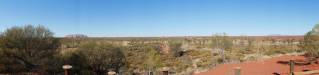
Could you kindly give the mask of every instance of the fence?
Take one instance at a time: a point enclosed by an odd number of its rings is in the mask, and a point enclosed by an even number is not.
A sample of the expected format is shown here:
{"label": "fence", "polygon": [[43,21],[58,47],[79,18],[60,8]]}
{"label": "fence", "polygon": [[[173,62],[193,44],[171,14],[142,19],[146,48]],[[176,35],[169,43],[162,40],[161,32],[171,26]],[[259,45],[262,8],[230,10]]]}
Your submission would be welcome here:
{"label": "fence", "polygon": [[313,71],[300,72],[294,72],[294,75],[306,75],[319,74],[319,70],[315,70]]}
{"label": "fence", "polygon": [[[264,70],[260,71],[249,72],[248,74],[263,75],[308,75],[319,74],[319,70],[308,71],[300,72],[296,72],[294,71],[295,67],[295,63],[297,63],[292,60],[290,60],[288,64],[289,66],[289,72],[279,73],[275,73],[277,72],[270,73]],[[230,70],[228,70],[226,75],[242,75],[242,71],[243,72],[240,67],[236,67]],[[269,70],[272,71],[274,70]],[[271,69],[273,69],[272,67]],[[245,74],[247,74],[246,72]]]}
{"label": "fence", "polygon": [[[117,73],[113,71],[109,72],[106,74],[102,74],[105,75],[175,75],[174,72],[164,71],[151,72],[139,73],[127,73],[129,74],[125,73]],[[26,73],[28,72],[25,72],[21,73],[3,73],[1,74],[0,72],[0,75],[48,75],[49,74],[45,74],[43,74],[32,72],[30,72]],[[49,75],[100,75],[98,74],[89,74],[75,73],[71,73],[67,71],[63,72],[65,73],[51,74],[50,73]]]}
{"label": "fence", "polygon": [[[276,73],[276,72],[268,74],[270,73],[268,72],[263,70],[261,71],[256,71],[253,73],[251,74],[266,75],[304,75],[319,74],[319,70],[308,71],[304,72],[294,72],[295,64],[295,62],[291,60],[290,60],[288,64],[289,64],[290,70],[289,68],[289,72],[281,73]],[[229,72],[225,75],[242,75],[243,69],[242,71],[241,67],[236,67],[228,71]],[[161,71],[160,73],[156,72],[158,73],[154,72],[145,74],[141,73],[137,73],[133,74],[132,72],[132,75],[175,75],[173,74],[172,74],[168,71]],[[33,73],[11,73],[7,74],[0,74],[1,75],[41,75],[43,74]],[[55,75],[68,75],[67,73],[63,74],[64,73],[60,74],[52,74]],[[115,74],[113,73],[108,75],[124,75],[120,73],[119,74]],[[78,75],[76,74],[69,74],[72,75]],[[273,69],[274,68],[269,68],[272,69],[271,71],[273,71]],[[256,67],[258,67],[257,65]]]}

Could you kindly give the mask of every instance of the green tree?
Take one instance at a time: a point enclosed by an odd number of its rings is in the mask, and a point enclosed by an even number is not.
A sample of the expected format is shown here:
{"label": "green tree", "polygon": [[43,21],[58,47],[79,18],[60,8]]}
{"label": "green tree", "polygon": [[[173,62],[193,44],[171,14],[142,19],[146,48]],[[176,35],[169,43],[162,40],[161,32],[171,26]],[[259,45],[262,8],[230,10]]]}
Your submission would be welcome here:
{"label": "green tree", "polygon": [[213,48],[216,48],[226,50],[230,50],[232,47],[233,45],[232,40],[229,36],[228,37],[226,33],[222,33],[224,34],[219,35],[221,34],[217,34],[213,35],[211,40],[212,42],[211,43]]}
{"label": "green tree", "polygon": [[136,44],[131,44],[131,45],[126,47],[125,51],[124,51],[127,63],[128,72],[142,73],[143,72],[154,70],[159,67],[161,63],[160,62],[160,55],[158,51],[156,50],[155,50],[154,46],[144,44],[140,44],[134,43]]}
{"label": "green tree", "polygon": [[87,69],[92,71],[97,75],[105,75],[107,71],[111,69],[117,71],[118,73],[118,71],[125,63],[124,55],[122,51],[119,47],[112,44],[101,42],[96,42],[92,41],[94,42],[89,42],[82,45],[80,47],[78,50],[77,57],[81,58],[81,59],[85,61],[81,62],[78,63],[84,63],[88,66],[83,68],[89,68]]}
{"label": "green tree", "polygon": [[146,52],[148,53],[146,53],[148,57],[147,58],[145,62],[147,64],[145,66],[148,71],[152,71],[152,72],[159,68],[161,65],[161,56],[158,51],[157,51],[154,49],[150,49],[150,50]]}
{"label": "green tree", "polygon": [[168,45],[169,43],[169,53],[176,57],[178,57],[182,56],[184,52],[183,51],[181,47],[182,45],[182,43],[177,41],[169,41]]}
{"label": "green tree", "polygon": [[223,35],[217,34],[215,34],[212,38],[212,43],[211,41],[212,45],[212,46],[214,49],[212,50],[220,50],[220,54],[222,59],[222,62],[225,62],[226,58],[225,51],[230,51],[233,45],[232,41],[226,34],[226,33],[221,34]]}
{"label": "green tree", "polygon": [[212,58],[211,52],[210,51],[200,50],[189,50],[191,51],[187,51],[189,52],[187,53],[192,60],[198,60],[194,63],[199,67],[204,67],[209,68],[212,64],[213,62],[211,58]]}
{"label": "green tree", "polygon": [[[45,67],[50,60],[57,51],[56,51],[59,46],[59,44],[58,40],[53,37],[53,33],[48,29],[42,26],[38,26],[26,25],[28,26],[17,27],[13,27],[6,30],[2,35],[0,46],[2,49],[3,58],[1,59],[10,59],[6,61],[8,63],[3,63],[7,66],[5,67],[11,68],[11,72],[28,71],[37,71],[42,70],[40,71],[44,71],[49,67]],[[13,66],[18,66],[19,64],[19,67],[15,67]]]}
{"label": "green tree", "polygon": [[308,57],[309,55],[310,61],[312,61],[319,57],[319,24],[318,24],[312,29],[313,30],[309,32],[304,36],[304,40],[301,44],[302,49],[306,50]]}

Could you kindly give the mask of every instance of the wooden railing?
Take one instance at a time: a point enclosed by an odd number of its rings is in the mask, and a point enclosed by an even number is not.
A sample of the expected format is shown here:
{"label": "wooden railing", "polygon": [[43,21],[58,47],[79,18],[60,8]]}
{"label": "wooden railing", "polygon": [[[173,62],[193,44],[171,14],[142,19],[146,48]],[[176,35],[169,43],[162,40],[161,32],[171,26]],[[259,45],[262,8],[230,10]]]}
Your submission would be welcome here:
{"label": "wooden railing", "polygon": [[306,75],[319,74],[319,70],[314,70],[312,71],[300,72],[294,72],[294,75]]}
{"label": "wooden railing", "polygon": [[[319,70],[308,71],[302,72],[294,72],[294,70],[295,62],[292,60],[290,60],[289,63],[290,68],[289,75],[306,75],[319,74]],[[239,67],[235,67],[232,75],[241,75],[241,68]]]}

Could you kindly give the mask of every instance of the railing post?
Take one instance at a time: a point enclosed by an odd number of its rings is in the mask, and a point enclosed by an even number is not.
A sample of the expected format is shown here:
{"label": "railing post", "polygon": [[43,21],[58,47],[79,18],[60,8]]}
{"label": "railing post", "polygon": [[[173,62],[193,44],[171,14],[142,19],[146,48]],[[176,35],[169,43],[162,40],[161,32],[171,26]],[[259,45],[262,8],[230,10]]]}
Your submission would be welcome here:
{"label": "railing post", "polygon": [[294,66],[295,64],[293,60],[291,60],[289,61],[290,69],[290,73],[288,74],[293,75],[294,75]]}
{"label": "railing post", "polygon": [[68,70],[66,68],[64,71],[64,75],[68,75]]}
{"label": "railing post", "polygon": [[235,75],[240,75],[241,73],[241,68],[239,67],[235,67],[234,69]]}
{"label": "railing post", "polygon": [[114,71],[109,71],[108,70],[107,75],[116,75],[116,72]]}
{"label": "railing post", "polygon": [[62,68],[63,68],[65,72],[64,71],[64,75],[68,75],[70,73],[67,71],[73,67],[70,65],[63,65]]}

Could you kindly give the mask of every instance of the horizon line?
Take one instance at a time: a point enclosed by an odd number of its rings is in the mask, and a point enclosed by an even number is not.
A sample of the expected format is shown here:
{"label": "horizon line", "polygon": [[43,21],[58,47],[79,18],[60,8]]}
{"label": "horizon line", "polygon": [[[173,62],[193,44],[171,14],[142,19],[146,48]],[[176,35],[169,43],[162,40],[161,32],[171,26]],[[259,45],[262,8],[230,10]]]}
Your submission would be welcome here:
{"label": "horizon line", "polygon": [[[210,37],[215,35],[187,35],[189,36],[183,35],[178,35],[176,36],[88,36],[86,37],[93,38],[117,38],[115,37],[124,38],[137,38],[152,37]],[[246,36],[251,37],[266,36],[305,36],[303,35],[226,35],[232,37]],[[56,37],[67,37],[67,35],[63,36],[53,36]]]}

